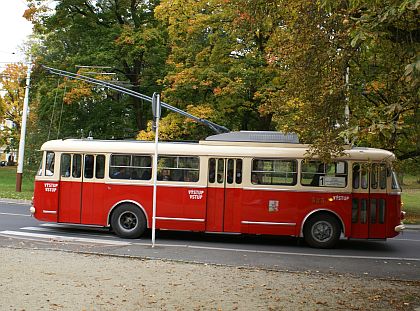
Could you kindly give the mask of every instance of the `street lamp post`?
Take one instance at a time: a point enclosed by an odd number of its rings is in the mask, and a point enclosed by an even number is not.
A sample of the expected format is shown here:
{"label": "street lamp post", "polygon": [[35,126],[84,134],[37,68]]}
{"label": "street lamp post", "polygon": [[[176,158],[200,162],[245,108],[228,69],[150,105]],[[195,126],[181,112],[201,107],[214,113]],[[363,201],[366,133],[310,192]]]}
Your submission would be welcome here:
{"label": "street lamp post", "polygon": [[29,102],[29,98],[30,80],[32,63],[31,58],[29,58],[26,81],[25,92],[24,102],[22,116],[21,132],[20,137],[18,156],[18,162],[16,180],[16,192],[21,192],[22,180],[23,171],[24,153],[25,144],[26,128],[27,119]]}
{"label": "street lamp post", "polygon": [[154,93],[152,99],[153,122],[155,125],[155,149],[153,161],[153,197],[152,202],[153,206],[152,211],[152,247],[156,246],[155,245],[156,218],[157,190],[157,175],[158,157],[159,125],[159,121],[161,113],[161,107],[160,96],[158,93]]}

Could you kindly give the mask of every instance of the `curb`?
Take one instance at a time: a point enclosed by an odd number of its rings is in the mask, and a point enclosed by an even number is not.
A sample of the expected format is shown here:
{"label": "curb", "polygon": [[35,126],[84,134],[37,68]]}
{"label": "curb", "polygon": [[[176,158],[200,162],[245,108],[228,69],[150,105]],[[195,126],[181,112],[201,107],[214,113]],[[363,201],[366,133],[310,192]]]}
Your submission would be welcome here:
{"label": "curb", "polygon": [[406,230],[420,230],[420,225],[409,224],[405,224]]}
{"label": "curb", "polygon": [[29,200],[18,199],[6,198],[0,198],[0,203],[6,203],[23,204],[31,204],[31,201]]}

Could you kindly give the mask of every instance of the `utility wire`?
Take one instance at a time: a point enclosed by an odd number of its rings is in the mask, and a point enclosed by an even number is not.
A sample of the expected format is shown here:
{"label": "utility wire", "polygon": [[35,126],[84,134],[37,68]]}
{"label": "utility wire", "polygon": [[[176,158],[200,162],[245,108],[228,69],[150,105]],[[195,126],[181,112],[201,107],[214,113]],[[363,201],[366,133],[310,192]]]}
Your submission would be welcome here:
{"label": "utility wire", "polygon": [[[106,87],[117,91],[152,103],[152,97],[145,95],[123,87],[115,84],[74,73],[62,70],[57,69],[43,65],[40,65],[45,69],[51,73],[62,76],[77,80],[85,81],[93,84]],[[180,109],[163,102],[161,102],[161,106],[172,111],[180,114],[186,117],[190,118],[207,126],[217,133],[229,132],[230,130],[225,127],[210,121],[195,116],[184,111]]]}

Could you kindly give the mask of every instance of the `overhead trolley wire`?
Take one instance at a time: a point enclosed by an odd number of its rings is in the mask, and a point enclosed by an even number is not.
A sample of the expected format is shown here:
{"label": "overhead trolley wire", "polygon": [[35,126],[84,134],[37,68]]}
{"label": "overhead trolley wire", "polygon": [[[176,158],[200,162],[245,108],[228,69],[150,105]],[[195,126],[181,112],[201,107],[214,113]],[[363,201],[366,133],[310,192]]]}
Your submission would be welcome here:
{"label": "overhead trolley wire", "polygon": [[[115,84],[93,78],[70,72],[62,70],[57,69],[43,65],[40,65],[44,68],[51,73],[62,76],[77,80],[84,81],[97,85],[106,87],[113,90],[135,97],[152,103],[152,97],[137,92]],[[207,120],[195,116],[180,109],[163,102],[161,102],[162,107],[192,119],[207,126],[211,129],[217,133],[221,133],[230,132],[228,128]]]}

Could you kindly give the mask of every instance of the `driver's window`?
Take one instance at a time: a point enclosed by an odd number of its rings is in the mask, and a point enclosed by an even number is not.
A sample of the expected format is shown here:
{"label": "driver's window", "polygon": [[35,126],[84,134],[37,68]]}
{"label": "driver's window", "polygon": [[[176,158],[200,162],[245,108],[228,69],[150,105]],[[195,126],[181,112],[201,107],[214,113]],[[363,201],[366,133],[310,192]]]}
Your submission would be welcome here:
{"label": "driver's window", "polygon": [[45,174],[45,176],[52,176],[54,175],[55,157],[55,153],[53,152],[47,151],[46,156]]}

